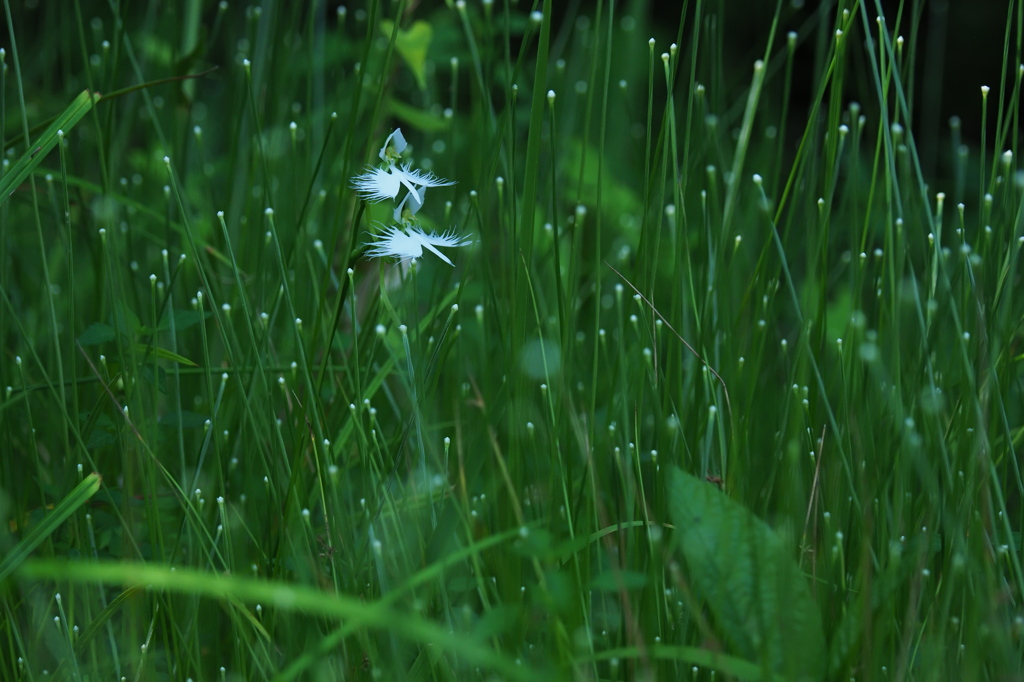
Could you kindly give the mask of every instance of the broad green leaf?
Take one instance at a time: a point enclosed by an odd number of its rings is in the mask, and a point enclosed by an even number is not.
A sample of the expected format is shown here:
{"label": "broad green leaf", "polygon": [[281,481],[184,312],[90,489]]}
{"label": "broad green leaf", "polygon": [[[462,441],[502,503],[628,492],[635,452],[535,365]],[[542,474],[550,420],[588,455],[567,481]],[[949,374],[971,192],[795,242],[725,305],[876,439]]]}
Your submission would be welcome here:
{"label": "broad green leaf", "polygon": [[[567,182],[574,187],[580,187],[583,201],[595,203],[599,194],[602,207],[613,214],[642,214],[642,200],[630,186],[616,178],[615,169],[606,167],[604,173],[600,172],[601,157],[598,149],[581,139],[570,138],[567,145],[564,167]],[[630,230],[622,226],[630,239],[639,239],[639,223]]]}
{"label": "broad green leaf", "polygon": [[746,509],[713,486],[673,467],[669,473],[668,488],[671,515],[676,527],[674,542],[685,558],[689,578],[698,596],[705,600],[722,634],[733,653],[759,664],[765,671],[780,674],[791,680],[821,680],[825,673],[826,650],[820,614],[813,600],[807,583],[793,557],[788,544],[772,529]]}
{"label": "broad green leaf", "polygon": [[90,325],[78,336],[78,343],[84,346],[96,345],[113,341],[116,337],[116,333],[113,327],[107,324],[98,322]]}
{"label": "broad green leaf", "polygon": [[[433,28],[427,21],[417,20],[406,30],[399,28],[395,43],[395,47],[416,78],[417,84],[420,90],[425,90],[427,86],[425,68],[427,53],[433,37]],[[380,27],[383,33],[390,38],[394,31],[394,22],[386,19],[381,21]]]}
{"label": "broad green leaf", "polygon": [[15,189],[29,176],[32,171],[58,143],[58,131],[62,131],[65,136],[74,126],[92,107],[98,96],[83,90],[71,103],[33,143],[23,156],[0,179],[0,205],[6,202]]}
{"label": "broad green leaf", "polygon": [[63,523],[72,513],[88,501],[100,487],[101,476],[95,472],[84,478],[60,503],[36,525],[31,527],[22,539],[0,562],[0,584],[23,563],[33,550],[37,547]]}
{"label": "broad green leaf", "polygon": [[117,439],[111,431],[101,428],[94,428],[89,434],[86,443],[86,449],[93,450],[100,448],[109,446],[115,443]]}
{"label": "broad green leaf", "polygon": [[122,300],[116,300],[113,307],[112,318],[112,326],[118,332],[129,338],[134,338],[142,329],[141,323],[134,311],[129,308],[126,302]]}

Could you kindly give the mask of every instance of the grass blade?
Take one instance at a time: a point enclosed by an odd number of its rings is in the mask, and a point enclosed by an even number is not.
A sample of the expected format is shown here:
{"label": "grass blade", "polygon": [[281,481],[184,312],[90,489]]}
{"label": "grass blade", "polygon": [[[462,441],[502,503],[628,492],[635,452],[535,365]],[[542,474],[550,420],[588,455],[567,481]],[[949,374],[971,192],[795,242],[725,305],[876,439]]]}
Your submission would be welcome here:
{"label": "grass blade", "polygon": [[31,528],[25,536],[0,562],[0,584],[21,565],[33,550],[37,547],[65,521],[70,515],[88,501],[99,489],[102,477],[96,473],[91,473],[81,482],[37,525]]}
{"label": "grass blade", "polygon": [[15,189],[30,175],[32,171],[83,116],[90,110],[97,99],[96,95],[83,91],[71,103],[36,140],[21,158],[14,164],[9,172],[0,178],[0,205],[6,202]]}
{"label": "grass blade", "polygon": [[480,642],[450,633],[448,629],[411,614],[398,612],[379,604],[368,604],[356,597],[327,593],[306,586],[244,578],[232,575],[216,575],[192,569],[131,562],[105,563],[91,563],[50,560],[32,560],[24,563],[18,573],[22,578],[33,580],[45,579],[89,584],[138,585],[194,596],[261,603],[285,611],[345,620],[364,628],[387,629],[392,635],[442,648],[475,665],[488,667],[510,679],[532,682],[544,677],[526,665],[519,665]]}

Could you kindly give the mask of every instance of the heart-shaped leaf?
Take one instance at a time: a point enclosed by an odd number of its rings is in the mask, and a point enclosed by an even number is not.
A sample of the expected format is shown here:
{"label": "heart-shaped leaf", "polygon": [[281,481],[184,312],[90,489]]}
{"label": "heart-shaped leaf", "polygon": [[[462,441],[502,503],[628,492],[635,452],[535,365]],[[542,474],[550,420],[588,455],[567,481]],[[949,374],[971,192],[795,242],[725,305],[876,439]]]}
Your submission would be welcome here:
{"label": "heart-shaped leaf", "polygon": [[[420,90],[426,90],[426,72],[425,68],[427,52],[433,37],[433,30],[431,25],[425,21],[417,20],[406,30],[399,28],[395,42],[395,47],[415,77]],[[390,38],[394,30],[394,23],[389,20],[382,20],[380,25],[383,32]]]}

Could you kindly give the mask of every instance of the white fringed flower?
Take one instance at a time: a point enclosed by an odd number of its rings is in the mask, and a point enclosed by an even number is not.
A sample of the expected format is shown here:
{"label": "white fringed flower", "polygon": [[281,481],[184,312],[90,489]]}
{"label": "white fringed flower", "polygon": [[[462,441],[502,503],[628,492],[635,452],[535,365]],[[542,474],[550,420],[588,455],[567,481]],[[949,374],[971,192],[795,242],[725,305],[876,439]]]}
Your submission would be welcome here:
{"label": "white fringed flower", "polygon": [[402,261],[419,259],[423,254],[423,248],[427,249],[448,264],[454,266],[451,260],[436,248],[439,247],[447,248],[464,246],[470,243],[468,239],[459,238],[452,230],[441,234],[432,233],[428,234],[416,227],[406,226],[391,226],[386,228],[380,239],[372,245],[366,253],[367,257],[393,257]]}
{"label": "white fringed flower", "polygon": [[390,257],[404,262],[421,258],[425,248],[450,265],[455,266],[437,247],[448,248],[468,245],[469,240],[461,238],[452,230],[441,234],[424,232],[420,227],[416,215],[423,205],[427,188],[452,185],[454,182],[439,178],[432,173],[413,170],[410,164],[400,164],[402,153],[408,145],[399,128],[395,129],[387,139],[378,154],[383,163],[380,167],[368,167],[365,172],[353,179],[353,186],[364,199],[375,202],[388,199],[395,200],[403,187],[408,191],[396,206],[393,213],[395,225],[384,227],[382,233],[369,246],[365,254],[369,257]]}
{"label": "white fringed flower", "polygon": [[377,202],[389,199],[395,199],[403,186],[422,203],[423,191],[428,187],[448,186],[456,183],[436,177],[433,173],[413,170],[410,163],[400,164],[401,154],[407,148],[407,143],[400,129],[395,129],[388,138],[378,154],[383,163],[381,167],[368,167],[364,172],[353,179],[353,188],[365,199],[372,202]]}
{"label": "white fringed flower", "polygon": [[353,179],[353,188],[365,199],[372,202],[377,202],[389,199],[395,199],[404,185],[410,193],[421,199],[423,190],[429,187],[449,186],[456,183],[436,176],[432,173],[413,170],[409,164],[400,167],[394,164],[387,167],[368,167],[365,172]]}

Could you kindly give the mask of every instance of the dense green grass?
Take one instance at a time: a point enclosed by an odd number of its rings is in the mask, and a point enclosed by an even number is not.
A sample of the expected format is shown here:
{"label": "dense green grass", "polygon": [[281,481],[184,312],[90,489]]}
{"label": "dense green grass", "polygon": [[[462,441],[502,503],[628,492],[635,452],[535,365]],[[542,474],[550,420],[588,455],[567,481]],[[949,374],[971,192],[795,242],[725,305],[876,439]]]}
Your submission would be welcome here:
{"label": "dense green grass", "polygon": [[[1024,579],[1020,559],[1024,483],[1016,454],[1023,432],[1020,257],[1024,192],[1017,164],[1024,6],[1010,2],[1005,38],[977,48],[1003,52],[1003,81],[962,106],[988,120],[980,146],[959,147],[959,126],[919,139],[914,63],[924,58],[917,1],[879,23],[875,4],[843,0],[801,13],[781,4],[754,46],[731,40],[723,1],[683,1],[675,26],[650,21],[650,2],[366,2],[346,9],[317,3],[45,3],[33,10],[5,1],[0,228],[0,680],[332,680],[1017,679],[1024,667]],[[404,159],[459,184],[431,189],[419,218],[429,228],[471,236],[471,246],[448,250],[454,269],[428,253],[411,267],[362,255],[394,205],[360,202],[351,184],[397,125],[411,142]],[[931,155],[942,176],[922,172],[922,150]]]}

